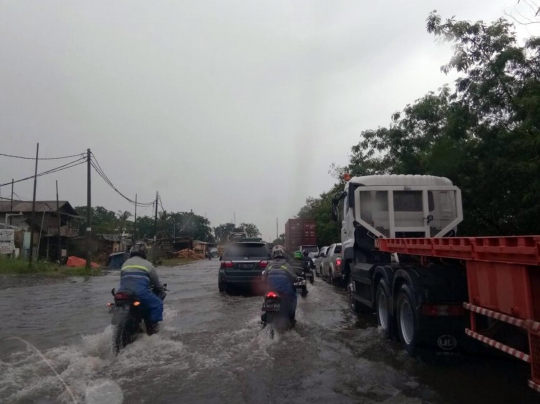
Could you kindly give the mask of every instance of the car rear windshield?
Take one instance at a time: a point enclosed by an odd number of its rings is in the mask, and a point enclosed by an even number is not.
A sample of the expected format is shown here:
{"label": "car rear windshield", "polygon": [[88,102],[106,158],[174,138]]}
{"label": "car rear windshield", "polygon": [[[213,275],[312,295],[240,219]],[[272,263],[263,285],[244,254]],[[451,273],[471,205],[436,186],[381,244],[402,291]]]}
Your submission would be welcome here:
{"label": "car rear windshield", "polygon": [[334,251],[334,253],[341,253],[342,251],[342,245],[336,245]]}
{"label": "car rear windshield", "polygon": [[246,258],[254,258],[265,259],[269,257],[269,253],[267,248],[265,244],[255,243],[242,243],[240,244],[233,244],[228,247],[224,252],[223,259],[227,260],[231,260],[237,258],[245,259]]}

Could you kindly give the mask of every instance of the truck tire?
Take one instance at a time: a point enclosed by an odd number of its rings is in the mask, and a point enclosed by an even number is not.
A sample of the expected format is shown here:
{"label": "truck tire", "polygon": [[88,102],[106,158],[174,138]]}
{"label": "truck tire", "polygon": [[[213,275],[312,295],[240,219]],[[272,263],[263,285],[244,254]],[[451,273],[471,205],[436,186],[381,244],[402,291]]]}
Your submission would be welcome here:
{"label": "truck tire", "polygon": [[375,310],[377,318],[378,325],[382,328],[387,338],[391,338],[395,337],[395,321],[394,317],[390,314],[391,310],[390,289],[385,279],[381,279],[377,285],[375,297]]}
{"label": "truck tire", "polygon": [[329,275],[329,284],[333,286],[335,285],[334,276],[333,270],[331,269],[330,268]]}
{"label": "truck tire", "polygon": [[372,309],[371,308],[364,305],[354,298],[353,293],[354,295],[354,287],[353,283],[354,281],[350,278],[348,279],[350,279],[348,287],[347,287],[349,295],[349,303],[352,311],[356,314],[367,313],[371,313]]}
{"label": "truck tire", "polygon": [[396,306],[398,334],[400,339],[409,355],[414,357],[416,354],[416,344],[420,333],[418,314],[415,308],[413,293],[409,285],[405,284],[400,287],[397,297]]}

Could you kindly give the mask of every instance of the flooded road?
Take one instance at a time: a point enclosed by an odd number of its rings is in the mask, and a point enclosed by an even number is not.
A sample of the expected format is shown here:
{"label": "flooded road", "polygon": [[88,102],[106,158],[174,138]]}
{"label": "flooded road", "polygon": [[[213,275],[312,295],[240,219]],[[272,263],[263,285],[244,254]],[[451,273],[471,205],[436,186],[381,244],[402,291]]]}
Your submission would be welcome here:
{"label": "flooded road", "polygon": [[[74,279],[62,283],[0,290],[0,403],[7,403],[216,403],[459,403],[531,403],[540,401],[540,397],[527,388],[527,367],[515,362],[497,359],[463,357],[457,364],[432,366],[408,357],[398,344],[387,341],[378,331],[373,316],[356,317],[349,311],[345,294],[317,279],[306,299],[299,298],[296,329],[273,340],[259,326],[262,297],[229,296],[218,292],[217,281],[218,261],[200,262],[176,268],[158,268],[162,282],[168,283],[169,292],[165,304],[165,319],[160,333],[151,337],[143,336],[115,357],[111,352],[112,331],[106,305],[111,299],[110,290],[118,284],[118,273],[91,279]],[[39,351],[19,340],[9,337],[18,337],[34,345]]]}

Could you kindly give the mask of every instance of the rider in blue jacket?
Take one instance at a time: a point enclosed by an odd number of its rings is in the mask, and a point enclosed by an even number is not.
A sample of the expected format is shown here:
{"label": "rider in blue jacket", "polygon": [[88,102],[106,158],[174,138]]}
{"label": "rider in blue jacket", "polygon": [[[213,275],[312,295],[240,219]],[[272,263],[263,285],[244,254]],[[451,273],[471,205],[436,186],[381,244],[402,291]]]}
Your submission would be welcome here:
{"label": "rider in blue jacket", "polygon": [[284,248],[278,245],[272,249],[271,261],[268,264],[266,269],[263,273],[263,281],[266,281],[268,289],[279,293],[289,304],[289,312],[290,318],[293,324],[295,323],[295,315],[297,304],[297,296],[294,284],[298,279],[294,271],[286,259],[286,254]]}
{"label": "rider in blue jacket", "polygon": [[163,301],[158,295],[162,293],[163,289],[156,271],[152,264],[147,259],[147,250],[144,243],[137,243],[130,249],[130,258],[126,260],[121,269],[120,276],[120,284],[118,291],[130,292],[135,294],[141,303],[144,313],[144,318],[149,336],[156,331],[158,322],[163,320]]}

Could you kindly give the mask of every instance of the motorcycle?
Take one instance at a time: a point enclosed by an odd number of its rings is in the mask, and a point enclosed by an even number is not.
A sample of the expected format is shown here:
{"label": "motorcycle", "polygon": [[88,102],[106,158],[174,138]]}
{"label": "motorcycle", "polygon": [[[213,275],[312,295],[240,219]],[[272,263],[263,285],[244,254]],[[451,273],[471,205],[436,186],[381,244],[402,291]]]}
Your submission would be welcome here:
{"label": "motorcycle", "polygon": [[[114,303],[108,303],[109,309],[109,313],[113,313],[111,324],[115,327],[113,339],[113,347],[116,354],[122,349],[135,340],[138,334],[146,332],[149,336],[156,332],[156,325],[152,325],[145,321],[144,318],[141,303],[135,294],[128,292],[116,292],[114,288],[110,291],[114,298]],[[161,291],[152,291],[162,300],[166,299],[166,288],[167,284],[163,284]]]}
{"label": "motorcycle", "polygon": [[262,328],[269,327],[271,340],[274,338],[275,332],[282,333],[291,329],[294,325],[291,320],[289,315],[289,311],[286,299],[282,298],[279,293],[270,290],[265,296],[262,308],[263,313],[261,317]]}
{"label": "motorcycle", "polygon": [[300,291],[301,297],[305,298],[308,294],[306,278],[306,274],[304,271],[303,267],[301,267],[297,266],[292,268],[295,270],[298,280],[294,285],[297,292]]}
{"label": "motorcycle", "polygon": [[315,267],[314,264],[310,264],[309,266],[310,267],[305,270],[304,271],[304,277],[309,280],[310,284],[314,284],[315,278],[314,271]]}

